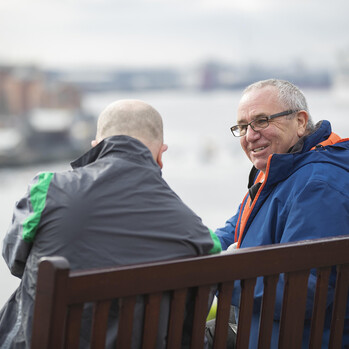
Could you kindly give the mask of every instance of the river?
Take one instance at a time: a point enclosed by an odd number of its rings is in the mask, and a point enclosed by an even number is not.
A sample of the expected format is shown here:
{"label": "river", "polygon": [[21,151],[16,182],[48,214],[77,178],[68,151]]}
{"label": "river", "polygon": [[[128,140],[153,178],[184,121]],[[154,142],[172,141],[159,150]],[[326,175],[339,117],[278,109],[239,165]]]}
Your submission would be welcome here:
{"label": "river", "polygon": [[[84,107],[97,115],[106,105],[115,100],[123,98],[134,98],[141,99],[151,104],[162,114],[164,121],[165,142],[170,146],[164,157],[163,176],[169,184],[190,207],[203,219],[204,223],[213,229],[224,225],[225,220],[232,216],[246,190],[247,178],[251,165],[241,151],[238,140],[232,136],[229,129],[235,122],[237,105],[241,92],[231,91],[218,91],[203,93],[191,91],[165,91],[161,92],[122,93],[119,92],[87,95],[84,101]],[[70,168],[68,163],[43,164],[30,167],[0,170],[1,193],[0,198],[0,237],[2,241],[11,222],[13,204],[25,193],[27,184],[38,171],[58,171]],[[343,137],[349,137],[348,104],[339,103],[331,90],[308,90],[303,90],[307,97],[311,113],[315,122],[324,119],[330,120],[334,131]],[[19,284],[19,280],[10,274],[4,261],[0,257],[0,308]]]}

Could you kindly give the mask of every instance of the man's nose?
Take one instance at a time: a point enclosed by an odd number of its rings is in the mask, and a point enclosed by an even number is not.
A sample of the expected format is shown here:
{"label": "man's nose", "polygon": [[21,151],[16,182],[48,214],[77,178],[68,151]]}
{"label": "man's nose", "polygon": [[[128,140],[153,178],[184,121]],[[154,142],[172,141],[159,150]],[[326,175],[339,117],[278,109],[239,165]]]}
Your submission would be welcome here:
{"label": "man's nose", "polygon": [[248,142],[253,141],[259,138],[260,136],[260,132],[258,131],[254,131],[252,127],[250,126],[252,125],[248,125],[247,128],[245,137]]}

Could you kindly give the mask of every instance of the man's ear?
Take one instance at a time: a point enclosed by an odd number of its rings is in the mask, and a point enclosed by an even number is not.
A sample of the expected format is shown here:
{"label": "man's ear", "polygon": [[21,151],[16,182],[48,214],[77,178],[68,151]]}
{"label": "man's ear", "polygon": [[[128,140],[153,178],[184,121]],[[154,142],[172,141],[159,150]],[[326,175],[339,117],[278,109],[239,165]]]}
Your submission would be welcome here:
{"label": "man's ear", "polygon": [[168,148],[169,147],[165,144],[162,144],[162,145],[158,153],[156,161],[161,169],[163,168],[162,155]]}
{"label": "man's ear", "polygon": [[306,111],[302,110],[298,112],[296,117],[297,119],[298,126],[298,130],[297,133],[298,137],[301,137],[305,135],[307,125],[309,117],[308,113]]}
{"label": "man's ear", "polygon": [[91,146],[94,147],[98,144],[97,140],[92,140],[91,142]]}

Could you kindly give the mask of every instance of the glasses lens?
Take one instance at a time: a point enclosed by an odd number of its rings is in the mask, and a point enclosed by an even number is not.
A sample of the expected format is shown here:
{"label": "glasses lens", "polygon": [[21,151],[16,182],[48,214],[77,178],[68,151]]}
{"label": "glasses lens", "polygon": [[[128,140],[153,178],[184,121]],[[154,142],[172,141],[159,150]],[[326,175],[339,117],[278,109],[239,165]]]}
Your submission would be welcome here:
{"label": "glasses lens", "polygon": [[238,125],[231,127],[231,132],[232,132],[234,136],[238,137],[243,136],[246,132],[246,126],[244,125]]}
{"label": "glasses lens", "polygon": [[262,129],[265,128],[269,125],[268,120],[268,118],[262,118],[254,120],[251,124],[252,127],[253,125],[253,129],[256,130]]}

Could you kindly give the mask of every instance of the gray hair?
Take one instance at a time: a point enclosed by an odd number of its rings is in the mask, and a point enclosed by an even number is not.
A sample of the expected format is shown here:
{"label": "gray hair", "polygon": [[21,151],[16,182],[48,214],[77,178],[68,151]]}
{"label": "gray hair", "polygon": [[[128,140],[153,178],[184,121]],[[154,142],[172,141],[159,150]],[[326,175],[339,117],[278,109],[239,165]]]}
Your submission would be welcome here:
{"label": "gray hair", "polygon": [[[279,100],[287,109],[294,110],[305,110],[309,116],[307,126],[306,128],[309,133],[314,129],[314,124],[308,108],[308,105],[305,97],[302,91],[297,87],[291,83],[287,81],[278,79],[269,79],[256,82],[250,85],[243,91],[243,95],[253,90],[263,88],[267,86],[271,86],[275,87],[278,91],[278,96]],[[295,116],[290,116],[291,118]]]}

